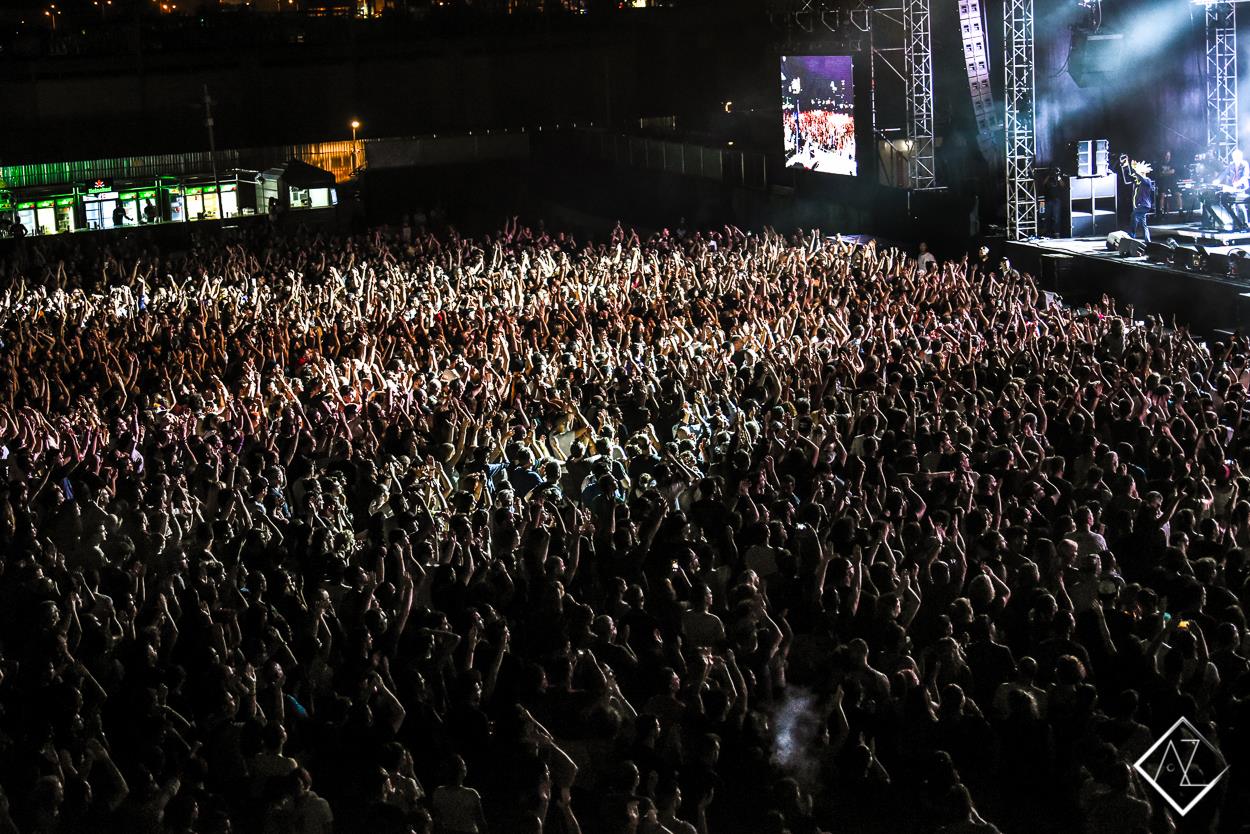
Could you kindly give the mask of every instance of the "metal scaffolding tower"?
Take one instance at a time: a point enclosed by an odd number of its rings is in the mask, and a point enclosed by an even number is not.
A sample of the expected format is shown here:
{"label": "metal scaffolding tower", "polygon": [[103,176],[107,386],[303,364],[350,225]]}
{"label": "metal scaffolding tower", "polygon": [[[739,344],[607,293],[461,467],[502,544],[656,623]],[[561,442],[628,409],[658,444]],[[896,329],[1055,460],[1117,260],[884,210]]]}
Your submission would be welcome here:
{"label": "metal scaffolding tower", "polygon": [[934,153],[934,119],[933,60],[931,42],[931,20],[929,0],[903,0],[902,19],[907,100],[907,136],[911,143],[909,162],[910,186],[915,189],[928,189],[937,186]]}
{"label": "metal scaffolding tower", "polygon": [[1232,151],[1238,144],[1238,96],[1235,4],[1231,2],[1209,3],[1205,8],[1206,58],[1205,63],[1206,85],[1206,122],[1208,147],[1217,154],[1221,162],[1227,162]]}
{"label": "metal scaffolding tower", "polygon": [[1036,151],[1035,118],[1034,0],[1007,0],[1004,12],[1006,170],[1008,237],[1017,240],[1037,235],[1038,227],[1037,191],[1034,171]]}
{"label": "metal scaffolding tower", "polygon": [[844,0],[782,0],[767,0],[766,8],[769,19],[774,27],[792,33],[796,30],[808,35],[814,34],[819,26],[830,32],[837,33],[843,30],[845,19],[850,15],[854,15],[854,10],[846,10]]}
{"label": "metal scaffolding tower", "polygon": [[[771,25],[787,33],[786,49],[816,49],[810,36],[820,27],[843,37],[857,52],[861,37],[866,36],[870,55],[872,133],[875,141],[892,133],[902,134],[908,143],[899,149],[892,140],[885,140],[907,159],[907,186],[914,189],[937,188],[935,157],[935,115],[930,0],[904,0],[900,2],[857,0],[848,9],[846,0],[765,0]],[[903,92],[901,112],[878,120],[877,77],[883,68],[902,81]]]}

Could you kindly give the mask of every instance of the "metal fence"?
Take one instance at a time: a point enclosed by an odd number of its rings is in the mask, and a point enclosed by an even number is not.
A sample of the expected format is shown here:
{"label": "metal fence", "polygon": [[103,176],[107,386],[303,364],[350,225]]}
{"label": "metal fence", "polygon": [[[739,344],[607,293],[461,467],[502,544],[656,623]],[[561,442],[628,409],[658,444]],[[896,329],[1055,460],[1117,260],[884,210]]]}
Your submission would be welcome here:
{"label": "metal fence", "polygon": [[[19,188],[116,179],[142,179],[160,176],[207,172],[213,169],[213,154],[206,153],[171,154],[63,162],[0,166],[0,188]],[[219,172],[240,167],[240,152],[236,150],[217,151],[216,165]]]}
{"label": "metal fence", "polygon": [[351,140],[218,151],[215,155],[205,152],[151,155],[76,161],[0,166],[0,189],[24,188],[101,180],[149,179],[161,176],[204,174],[216,168],[220,173],[235,169],[264,170],[296,159],[333,173],[339,182],[349,179],[355,169],[365,164],[379,168],[450,164],[507,159],[523,159],[529,156],[529,136],[524,131],[442,136]]}
{"label": "metal fence", "polygon": [[460,136],[393,138],[369,140],[364,143],[365,160],[371,169],[380,169],[494,161],[508,159],[527,159],[530,154],[530,135],[523,131],[501,132],[477,132],[469,135]]}
{"label": "metal fence", "polygon": [[647,169],[732,183],[762,189],[767,186],[767,166],[765,154],[670,140],[627,135],[605,131],[583,130],[578,133],[578,143],[582,151],[588,156],[618,165]]}
{"label": "metal fence", "polygon": [[[345,181],[361,166],[377,169],[429,166],[530,158],[532,134],[524,131],[478,132],[466,135],[376,138],[217,151],[216,156],[206,152],[152,155],[63,162],[0,166],[0,189],[26,188],[98,180],[122,180],[202,174],[215,170],[266,170],[294,158],[333,173],[338,181]],[[583,154],[618,165],[654,170],[762,189],[767,185],[767,164],[763,153],[583,128],[573,132],[573,141]]]}

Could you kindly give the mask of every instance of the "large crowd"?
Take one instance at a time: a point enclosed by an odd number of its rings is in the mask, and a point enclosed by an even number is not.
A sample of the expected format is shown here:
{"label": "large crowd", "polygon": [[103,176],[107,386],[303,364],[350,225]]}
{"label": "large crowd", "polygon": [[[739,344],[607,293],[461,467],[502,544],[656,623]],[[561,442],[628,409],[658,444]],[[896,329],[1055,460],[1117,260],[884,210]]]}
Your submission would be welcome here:
{"label": "large crowd", "polygon": [[[1004,261],[915,259],[895,250],[807,233],[716,231],[639,236],[621,228],[597,245],[513,222],[479,239],[404,225],[344,239],[304,231],[196,241],[188,250],[163,253],[141,239],[69,244],[24,242],[0,269],[0,833],[405,834],[731,834],[1243,831],[1250,822],[1250,686],[1245,649],[1250,503],[1249,342],[1240,335],[1207,345],[1181,327],[1102,301],[1082,310],[1066,307]],[[1231,768],[1211,793],[1182,817],[1130,765],[1181,716],[1221,749]]]}
{"label": "large crowd", "polygon": [[785,133],[788,139],[795,137],[792,144],[800,151],[810,147],[833,151],[841,150],[854,140],[855,124],[853,114],[835,109],[833,104],[828,104],[829,109],[804,110],[796,116],[795,110],[786,109],[783,118]]}

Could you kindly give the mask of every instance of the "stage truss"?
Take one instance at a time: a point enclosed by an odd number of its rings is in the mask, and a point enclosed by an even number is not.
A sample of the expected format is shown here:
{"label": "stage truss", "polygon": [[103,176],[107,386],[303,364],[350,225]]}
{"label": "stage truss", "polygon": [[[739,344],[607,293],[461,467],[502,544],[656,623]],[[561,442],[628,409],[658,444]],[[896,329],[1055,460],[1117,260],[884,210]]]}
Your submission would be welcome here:
{"label": "stage truss", "polygon": [[1035,125],[1034,8],[1033,0],[1007,0],[1004,12],[1006,174],[1008,238],[1018,240],[1036,236],[1038,229],[1037,189],[1035,175],[1036,142]]}
{"label": "stage truss", "polygon": [[909,161],[909,177],[912,188],[928,189],[936,187],[934,121],[933,62],[931,42],[931,20],[929,0],[903,0],[902,15],[905,42],[904,53],[907,82],[907,134],[912,146]]}
{"label": "stage truss", "polygon": [[[868,36],[872,80],[872,130],[875,138],[900,127],[908,142],[905,152],[908,164],[908,185],[914,189],[930,189],[938,186],[935,159],[935,115],[930,0],[902,0],[901,5],[870,5],[863,1],[848,10],[845,0],[769,0],[768,11],[772,24],[792,34],[797,31],[821,37],[820,27],[833,32],[852,33]],[[903,81],[905,92],[905,125],[880,125],[877,121],[875,80],[879,68],[887,69]],[[811,48],[819,48],[819,40],[805,39]]]}
{"label": "stage truss", "polygon": [[1205,28],[1206,122],[1208,146],[1225,164],[1238,144],[1238,134],[1236,4],[1231,2],[1206,4],[1205,9]]}
{"label": "stage truss", "polygon": [[808,34],[813,34],[820,28],[832,32],[839,32],[846,16],[844,5],[840,6],[820,0],[770,0],[767,11],[771,24],[782,29],[797,29]]}

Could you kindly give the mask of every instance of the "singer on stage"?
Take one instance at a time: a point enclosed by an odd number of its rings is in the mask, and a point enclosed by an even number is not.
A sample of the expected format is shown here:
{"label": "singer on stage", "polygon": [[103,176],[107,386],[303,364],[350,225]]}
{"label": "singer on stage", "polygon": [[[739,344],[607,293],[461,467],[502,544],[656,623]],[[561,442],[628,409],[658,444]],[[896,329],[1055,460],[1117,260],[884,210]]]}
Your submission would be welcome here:
{"label": "singer on stage", "polygon": [[1156,190],[1155,182],[1149,176],[1152,170],[1151,166],[1143,161],[1130,160],[1128,156],[1121,154],[1120,165],[1124,182],[1133,186],[1133,214],[1131,236],[1149,243],[1150,239],[1148,223],[1149,216],[1154,210]]}

